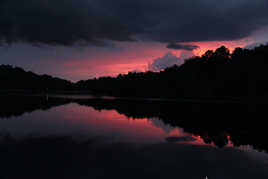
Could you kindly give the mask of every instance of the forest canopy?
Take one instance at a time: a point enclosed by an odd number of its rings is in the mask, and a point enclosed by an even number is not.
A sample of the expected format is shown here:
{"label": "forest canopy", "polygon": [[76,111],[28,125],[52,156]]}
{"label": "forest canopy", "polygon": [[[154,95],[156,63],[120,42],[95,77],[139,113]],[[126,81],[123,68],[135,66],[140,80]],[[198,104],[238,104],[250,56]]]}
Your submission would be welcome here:
{"label": "forest canopy", "polygon": [[266,45],[262,45],[251,50],[239,48],[237,48],[231,53],[229,49],[223,46],[220,47],[215,50],[208,50],[202,55],[189,58],[180,66],[174,65],[159,72],[145,71],[147,72],[130,72],[127,74],[120,74],[116,77],[101,77],[97,79],[82,80],[77,83],[79,89],[89,89],[95,94],[101,94],[118,96],[145,97],[175,98],[184,99],[223,99],[227,100],[240,99],[261,99],[268,98],[268,44]]}
{"label": "forest canopy", "polygon": [[162,71],[156,72],[151,71],[141,72],[130,72],[127,74],[120,74],[115,77],[103,77],[79,81],[75,84],[69,81],[58,78],[54,78],[48,75],[38,75],[32,72],[27,72],[18,67],[13,67],[9,65],[0,65],[0,89],[14,89],[43,90],[48,89],[74,91],[87,91],[93,94],[102,95],[108,95],[130,97],[147,97],[187,99],[204,99],[237,100],[243,99],[248,100],[268,99],[268,44],[253,48],[252,50],[247,49],[237,48],[231,53],[229,49],[223,46],[213,50],[207,50],[202,56],[196,56],[186,59],[182,66],[175,65],[168,67]]}
{"label": "forest canopy", "polygon": [[0,65],[0,89],[9,90],[36,90],[47,91],[48,89],[61,90],[71,90],[72,88],[71,82],[63,79],[53,77],[49,75],[44,74],[42,75],[38,75],[30,71],[27,72],[23,69],[19,67],[14,67],[10,65]]}

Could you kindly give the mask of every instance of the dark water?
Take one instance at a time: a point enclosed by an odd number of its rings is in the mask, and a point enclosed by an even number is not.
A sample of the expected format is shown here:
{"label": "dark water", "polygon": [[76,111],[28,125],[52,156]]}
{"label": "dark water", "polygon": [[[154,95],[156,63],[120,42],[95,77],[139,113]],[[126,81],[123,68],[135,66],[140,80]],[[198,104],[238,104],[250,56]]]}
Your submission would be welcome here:
{"label": "dark water", "polygon": [[267,129],[267,104],[251,103],[244,103],[177,101],[145,100],[102,98],[96,98],[88,96],[55,96],[1,95],[0,110],[0,178],[146,178],[170,178],[225,179],[268,178]]}

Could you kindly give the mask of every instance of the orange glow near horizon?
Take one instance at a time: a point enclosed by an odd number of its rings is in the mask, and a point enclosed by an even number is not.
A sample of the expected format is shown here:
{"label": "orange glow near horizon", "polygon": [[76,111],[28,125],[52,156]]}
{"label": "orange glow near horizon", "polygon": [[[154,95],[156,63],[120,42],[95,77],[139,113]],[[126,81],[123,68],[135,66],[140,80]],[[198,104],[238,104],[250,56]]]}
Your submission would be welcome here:
{"label": "orange glow near horizon", "polygon": [[194,51],[197,55],[201,55],[205,53],[208,50],[214,50],[222,46],[223,46],[227,47],[230,51],[231,52],[237,47],[241,47],[241,48],[245,46],[250,44],[255,43],[253,39],[251,38],[246,38],[244,39],[232,41],[220,41],[202,42],[193,42],[192,44],[198,45],[200,48]]}

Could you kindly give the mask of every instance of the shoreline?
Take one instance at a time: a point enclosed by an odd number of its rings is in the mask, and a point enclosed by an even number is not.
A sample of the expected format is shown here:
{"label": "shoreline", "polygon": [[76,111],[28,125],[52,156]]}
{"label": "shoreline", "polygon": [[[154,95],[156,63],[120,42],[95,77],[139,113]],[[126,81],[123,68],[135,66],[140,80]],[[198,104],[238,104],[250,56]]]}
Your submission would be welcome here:
{"label": "shoreline", "polygon": [[[103,94],[94,94],[93,95],[91,91],[71,91],[51,90],[47,90],[49,91],[43,90],[8,90],[0,89],[0,94],[4,93],[5,94],[10,94],[10,95],[14,94],[33,95],[37,95],[46,96],[48,95],[52,97],[71,98],[83,98],[84,97],[80,95],[86,95],[84,98],[87,98],[90,96],[90,98],[106,99],[121,100],[136,100],[157,101],[163,101],[184,102],[192,102],[219,103],[233,103],[240,104],[238,103],[245,104],[268,104],[268,100],[264,98],[262,99],[249,99],[245,98],[241,99],[234,99],[236,98],[230,99],[193,99],[173,98],[153,97],[134,97],[128,96],[130,97],[122,96],[115,96]],[[74,96],[77,95],[77,97]]]}

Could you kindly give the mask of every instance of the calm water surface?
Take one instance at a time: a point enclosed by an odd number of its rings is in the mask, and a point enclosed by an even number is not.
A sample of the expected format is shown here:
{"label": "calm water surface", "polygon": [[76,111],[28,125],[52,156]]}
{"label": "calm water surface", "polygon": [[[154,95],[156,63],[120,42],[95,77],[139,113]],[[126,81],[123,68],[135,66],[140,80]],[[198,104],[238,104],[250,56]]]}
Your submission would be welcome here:
{"label": "calm water surface", "polygon": [[[0,123],[0,155],[1,159],[0,178],[189,178],[208,179],[235,178],[268,178],[268,155],[265,151],[266,147],[266,140],[255,144],[249,136],[254,133],[247,128],[222,128],[226,123],[215,124],[208,120],[208,116],[218,117],[224,114],[208,105],[205,109],[201,108],[204,104],[194,104],[187,102],[178,102],[166,103],[159,101],[117,99],[98,99],[90,97],[73,97],[67,96],[59,98],[55,96],[18,96],[14,95],[9,97],[2,97]],[[250,106],[251,114],[256,117],[256,107]],[[240,107],[235,109],[236,113],[242,112]]]}

